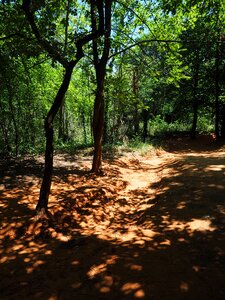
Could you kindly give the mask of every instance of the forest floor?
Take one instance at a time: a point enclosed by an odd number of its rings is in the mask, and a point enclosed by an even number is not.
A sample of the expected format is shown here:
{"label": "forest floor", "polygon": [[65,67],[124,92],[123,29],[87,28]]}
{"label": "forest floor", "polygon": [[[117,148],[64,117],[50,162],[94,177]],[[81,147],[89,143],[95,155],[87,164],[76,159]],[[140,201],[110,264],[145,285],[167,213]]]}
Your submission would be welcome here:
{"label": "forest floor", "polygon": [[41,299],[58,300],[83,299],[98,300],[102,299],[119,300],[127,299],[172,300],[182,299],[199,300],[225,300],[225,147],[215,142],[211,136],[200,136],[194,142],[186,138],[169,138],[164,147],[150,152],[143,156],[134,152],[104,158],[104,173],[99,176],[90,174],[91,156],[80,153],[75,155],[63,154],[56,154],[52,191],[49,207],[52,216],[50,220],[37,221],[33,215],[38,196],[42,173],[43,157],[27,157],[15,160],[1,160],[0,168],[0,299]]}

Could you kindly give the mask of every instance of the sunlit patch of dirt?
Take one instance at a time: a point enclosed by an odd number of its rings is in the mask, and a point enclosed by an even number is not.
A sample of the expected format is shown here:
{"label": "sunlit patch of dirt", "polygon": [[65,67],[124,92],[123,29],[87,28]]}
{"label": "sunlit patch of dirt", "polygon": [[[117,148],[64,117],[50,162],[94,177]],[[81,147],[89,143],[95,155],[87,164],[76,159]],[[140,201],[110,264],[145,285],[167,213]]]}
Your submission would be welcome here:
{"label": "sunlit patch of dirt", "polygon": [[51,194],[49,204],[49,217],[42,220],[36,220],[34,211],[38,198],[43,169],[43,157],[29,157],[15,161],[1,161],[0,166],[0,221],[0,290],[2,299],[155,299],[205,299],[220,300],[225,299],[225,235],[225,197],[225,151],[223,145],[218,145],[209,137],[200,137],[200,143],[183,138],[170,139],[164,150],[153,151],[144,157],[136,153],[129,153],[123,156],[106,159],[103,165],[103,173],[99,176],[90,173],[92,159],[88,156],[57,154],[54,160],[54,170]]}

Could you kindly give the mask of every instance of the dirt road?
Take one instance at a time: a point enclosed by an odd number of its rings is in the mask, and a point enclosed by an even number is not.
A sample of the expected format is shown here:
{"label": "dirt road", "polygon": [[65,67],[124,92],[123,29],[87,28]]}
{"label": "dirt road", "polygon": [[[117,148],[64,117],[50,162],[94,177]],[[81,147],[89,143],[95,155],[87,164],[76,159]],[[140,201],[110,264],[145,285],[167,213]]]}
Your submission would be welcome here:
{"label": "dirt road", "polygon": [[54,179],[50,203],[51,221],[35,222],[32,215],[38,196],[41,174],[42,159],[37,157],[24,159],[20,161],[5,161],[1,162],[0,204],[0,299],[75,299],[79,300],[84,299],[97,300],[101,299],[120,300],[126,299],[171,300],[179,299],[202,300],[225,300],[225,233],[225,148],[206,138],[193,142],[186,140],[170,140],[165,149],[157,150],[143,156],[133,153],[112,159],[105,160],[103,176],[96,176],[88,172],[91,162],[91,157],[57,155],[55,159]]}

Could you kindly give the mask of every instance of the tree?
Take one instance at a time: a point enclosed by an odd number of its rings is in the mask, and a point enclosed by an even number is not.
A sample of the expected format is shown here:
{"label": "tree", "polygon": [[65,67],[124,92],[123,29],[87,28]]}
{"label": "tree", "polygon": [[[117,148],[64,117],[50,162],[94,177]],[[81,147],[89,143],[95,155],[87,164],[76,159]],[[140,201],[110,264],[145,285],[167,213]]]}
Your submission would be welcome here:
{"label": "tree", "polygon": [[[98,1],[97,11],[94,9],[95,5],[95,1],[90,1],[91,10],[90,11],[92,19],[98,17],[98,24],[95,29],[90,34],[89,32],[76,37],[74,42],[76,49],[75,59],[68,60],[66,55],[60,49],[60,43],[56,42],[55,47],[53,45],[50,40],[48,40],[42,35],[35,18],[35,11],[37,9],[30,0],[24,0],[22,7],[26,15],[28,21],[31,27],[32,31],[41,47],[46,51],[52,59],[57,61],[64,66],[64,75],[63,80],[60,86],[53,103],[45,119],[44,125],[46,138],[45,161],[45,167],[44,174],[41,186],[39,200],[36,209],[38,215],[47,214],[48,208],[48,202],[51,186],[53,166],[53,133],[54,135],[53,125],[54,119],[62,104],[66,93],[68,89],[72,74],[74,68],[84,55],[83,46],[92,40],[96,39],[104,33],[105,21],[103,7],[103,1]],[[44,10],[45,6],[37,8]],[[49,27],[53,26],[49,23]]]}
{"label": "tree", "polygon": [[[102,158],[102,145],[104,125],[104,88],[106,72],[106,66],[108,61],[110,48],[111,21],[112,13],[112,0],[105,0],[105,6],[100,8],[97,6],[103,6],[103,3],[97,1],[95,6],[104,11],[104,23],[103,48],[101,57],[99,57],[100,47],[101,41],[99,40],[93,39],[92,44],[94,65],[96,77],[96,92],[94,106],[93,126],[94,148],[94,154],[93,158],[92,171],[96,173],[101,170]],[[92,31],[95,32],[97,28],[97,22],[95,13],[92,11]],[[95,7],[92,7],[94,11]]]}

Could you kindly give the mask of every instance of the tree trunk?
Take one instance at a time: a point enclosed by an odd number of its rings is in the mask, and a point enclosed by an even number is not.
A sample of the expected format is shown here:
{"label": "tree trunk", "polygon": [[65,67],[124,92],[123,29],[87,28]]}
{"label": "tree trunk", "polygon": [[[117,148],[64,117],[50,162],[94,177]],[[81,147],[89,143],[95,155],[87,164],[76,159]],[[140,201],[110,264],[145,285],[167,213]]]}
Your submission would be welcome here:
{"label": "tree trunk", "polygon": [[94,154],[92,168],[92,172],[96,173],[101,170],[102,164],[102,145],[104,126],[104,75],[105,74],[100,71],[96,71],[97,79],[97,87],[95,100],[94,107],[93,126],[94,148]]}
{"label": "tree trunk", "polygon": [[221,136],[224,140],[225,136],[225,104],[222,104],[222,113],[223,113],[222,117],[221,132]]}
{"label": "tree trunk", "polygon": [[11,147],[9,141],[8,134],[8,130],[7,130],[5,122],[1,121],[0,122],[0,127],[1,129],[4,142],[4,148],[2,149],[4,156],[6,153],[7,157],[9,155],[11,151]]}
{"label": "tree trunk", "polygon": [[148,125],[149,113],[148,109],[143,109],[143,141],[145,144],[146,140],[146,139],[148,135]]}
{"label": "tree trunk", "polygon": [[[65,101],[63,101],[59,111],[59,127],[58,138],[64,141],[66,135],[68,134],[65,134]],[[65,9],[66,9],[65,27],[65,39],[63,53],[65,57],[67,49],[68,43],[68,36],[69,18],[70,10],[71,0],[67,0]]]}
{"label": "tree trunk", "polygon": [[195,139],[196,138],[196,134],[198,115],[198,109],[199,105],[198,92],[199,76],[200,62],[199,55],[199,51],[198,47],[196,47],[195,52],[196,52],[194,64],[194,76],[193,95],[193,119],[192,126],[190,134],[191,139]]}
{"label": "tree trunk", "polygon": [[59,140],[64,141],[65,133],[65,115],[64,108],[65,110],[64,99],[63,102],[59,110],[59,122],[58,137]]}
{"label": "tree trunk", "polygon": [[105,101],[104,114],[104,125],[103,140],[103,144],[107,144],[109,141],[109,133],[108,131],[109,127],[109,123],[108,125],[109,121],[108,115],[109,107],[109,97],[106,97]]}
{"label": "tree trunk", "polygon": [[100,96],[96,96],[96,100],[98,97],[98,102],[95,106],[95,109],[94,118],[98,118],[97,122],[93,121],[93,126],[94,144],[94,152],[92,168],[92,172],[98,173],[97,172],[101,171],[102,163],[102,143],[104,119],[104,114],[103,101],[102,96],[98,95]]}
{"label": "tree trunk", "polygon": [[16,157],[18,156],[19,146],[19,132],[16,119],[15,109],[13,103],[13,96],[10,85],[7,81],[6,85],[7,85],[9,100],[9,106],[11,114],[12,120],[13,125],[15,133],[15,153]]}
{"label": "tree trunk", "polygon": [[220,93],[219,86],[219,43],[217,43],[216,50],[215,68],[215,132],[216,138],[217,140],[220,136],[220,119],[219,121],[220,111],[219,94]]}
{"label": "tree trunk", "polygon": [[84,109],[82,106],[81,113],[81,117],[83,130],[84,142],[85,146],[87,143],[87,133],[86,126],[85,113]]}
{"label": "tree trunk", "polygon": [[53,138],[54,134],[53,125],[53,121],[63,102],[65,94],[68,89],[73,69],[75,65],[75,62],[71,62],[66,69],[63,81],[60,87],[56,96],[53,104],[45,120],[45,130],[46,138],[45,161],[45,165],[44,174],[41,186],[39,200],[36,209],[37,214],[41,216],[48,214],[48,204],[49,196],[51,188],[52,177],[53,165],[53,150],[54,152],[53,143]]}
{"label": "tree trunk", "polygon": [[[104,87],[106,71],[106,67],[108,60],[110,48],[111,21],[111,16],[112,0],[106,0],[104,8],[104,44],[101,58],[99,58],[99,53],[97,41],[96,39],[93,39],[92,47],[93,49],[94,67],[95,67],[97,86],[94,107],[93,125],[94,146],[94,153],[92,167],[92,172],[96,173],[100,171],[102,166],[102,145],[104,126]],[[94,11],[94,7],[92,7],[92,31],[95,32],[97,27],[97,24]],[[102,11],[103,4],[100,0],[99,2],[96,2],[97,8]]]}
{"label": "tree trunk", "polygon": [[134,133],[136,136],[139,132],[139,121],[138,104],[138,73],[138,69],[136,68],[134,68],[133,73],[133,79],[132,86],[134,97],[134,119],[133,117],[134,125]]}
{"label": "tree trunk", "polygon": [[[21,8],[23,9],[33,32],[40,46],[46,51],[52,59],[58,61],[65,69],[64,79],[59,89],[52,106],[45,120],[46,145],[45,156],[45,167],[43,179],[40,192],[39,200],[36,208],[37,214],[41,215],[43,214],[47,214],[49,194],[50,194],[52,176],[53,166],[53,121],[63,102],[65,94],[68,89],[74,67],[80,60],[84,56],[83,47],[85,45],[89,42],[103,35],[108,28],[104,28],[104,15],[103,13],[104,7],[106,12],[110,12],[111,17],[111,4],[112,0],[106,0],[105,6],[104,6],[103,1],[90,1],[91,11],[91,15],[92,21],[98,14],[98,24],[92,32],[80,37],[76,38],[74,42],[76,47],[75,60],[68,61],[65,54],[53,47],[51,43],[42,37],[42,36],[35,21],[34,12],[30,8],[31,4],[31,0],[23,0]],[[65,30],[66,37],[64,50],[66,49],[67,43],[67,37],[68,21]],[[67,5],[67,19],[69,16],[69,7],[70,1],[68,0]],[[95,5],[98,9],[98,12],[95,11]],[[104,55],[104,61],[106,56]]]}
{"label": "tree trunk", "polygon": [[197,122],[198,116],[198,102],[196,101],[198,101],[196,98],[193,106],[193,119],[191,131],[190,137],[191,135],[191,139],[195,139],[196,137]]}

